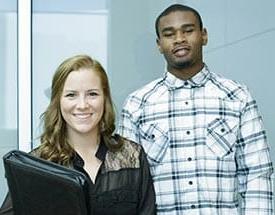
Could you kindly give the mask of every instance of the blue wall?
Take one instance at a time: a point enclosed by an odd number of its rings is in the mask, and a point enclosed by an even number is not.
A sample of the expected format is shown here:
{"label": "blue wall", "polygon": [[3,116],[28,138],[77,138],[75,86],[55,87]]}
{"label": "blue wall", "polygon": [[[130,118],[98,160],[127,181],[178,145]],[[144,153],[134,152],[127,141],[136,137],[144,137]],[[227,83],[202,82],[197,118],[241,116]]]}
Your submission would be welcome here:
{"label": "blue wall", "polygon": [[[236,0],[216,0],[164,1],[148,0],[129,2],[125,0],[112,1],[110,8],[110,24],[111,28],[109,34],[109,51],[110,55],[108,68],[111,70],[111,81],[113,95],[117,105],[118,112],[120,111],[125,98],[129,93],[153,79],[160,76],[164,71],[165,65],[163,57],[159,53],[155,41],[154,22],[156,17],[164,8],[173,3],[184,3],[197,9],[203,17],[204,24],[208,31],[209,39],[208,45],[204,48],[204,59],[212,71],[238,81],[247,85],[258,103],[259,108],[264,120],[272,153],[275,154],[275,134],[274,130],[275,124],[275,99],[272,95],[275,91],[275,66],[274,62],[275,54],[275,27],[274,16],[275,1],[271,0],[262,1],[258,0],[251,1],[247,0],[238,1]],[[275,164],[275,156],[272,156],[273,161]],[[120,83],[123,78],[123,85]]]}
{"label": "blue wall", "polygon": [[[64,44],[60,42],[47,44],[50,40],[57,41],[54,36],[49,37],[49,33],[53,35],[51,23],[42,24],[45,34],[39,31],[34,38],[33,48],[34,52],[33,66],[34,70],[35,84],[42,86],[45,81],[51,78],[55,65],[59,64],[61,59],[71,53],[84,50],[88,50],[92,56],[98,56],[99,60],[104,62],[111,82],[112,92],[118,113],[120,112],[123,102],[129,93],[148,82],[162,75],[165,67],[165,63],[156,46],[154,26],[155,18],[164,8],[173,3],[183,3],[195,7],[201,14],[209,35],[209,42],[204,51],[205,61],[212,71],[246,84],[256,99],[264,120],[272,155],[275,153],[275,113],[274,109],[275,101],[273,94],[275,90],[275,66],[273,62],[275,57],[275,27],[274,16],[275,0],[241,0],[190,0],[184,1],[162,0],[141,0],[137,1],[125,0],[107,0],[103,1],[79,0],[33,0],[34,18],[34,27],[41,27],[41,22],[36,17],[46,17],[48,13],[58,18],[60,14],[69,13],[77,15],[86,14],[82,16],[85,24],[80,32],[86,28],[93,34],[98,33],[95,25],[87,21],[87,14],[106,14],[107,18],[106,38],[95,44],[92,39],[86,40],[87,36],[79,35],[79,40],[73,38],[66,32],[61,32],[58,36],[66,41],[68,40],[74,44],[64,48]],[[9,84],[5,84],[4,80],[10,80],[15,84],[17,79],[10,74],[16,74],[16,38],[11,37],[16,31],[16,0],[0,0],[0,19],[1,25],[0,46],[5,48],[0,51],[2,73],[0,73],[2,94],[1,110],[10,110],[3,104],[10,104],[5,101],[16,103],[16,98],[11,102],[12,97],[5,93],[4,86],[12,86],[16,91],[16,86]],[[15,111],[9,111],[12,113],[0,115],[2,132],[6,138],[7,134],[11,140],[12,144],[7,146],[1,145],[0,150],[1,155],[10,149],[16,147],[17,127],[13,125],[15,120],[6,120],[7,116],[11,115],[16,116]],[[34,98],[33,109],[37,114],[33,115],[34,125],[38,124],[39,116],[46,108],[44,89]],[[6,190],[4,182],[3,167],[0,166],[0,203]],[[107,47],[106,58],[98,54],[97,47]],[[37,75],[43,70],[43,76]],[[275,164],[275,156],[272,156],[273,161]],[[65,20],[64,26],[69,25]],[[14,109],[17,105],[11,105]],[[10,135],[10,129],[14,132]],[[74,27],[69,26],[68,30]],[[48,79],[44,77],[48,75]]]}

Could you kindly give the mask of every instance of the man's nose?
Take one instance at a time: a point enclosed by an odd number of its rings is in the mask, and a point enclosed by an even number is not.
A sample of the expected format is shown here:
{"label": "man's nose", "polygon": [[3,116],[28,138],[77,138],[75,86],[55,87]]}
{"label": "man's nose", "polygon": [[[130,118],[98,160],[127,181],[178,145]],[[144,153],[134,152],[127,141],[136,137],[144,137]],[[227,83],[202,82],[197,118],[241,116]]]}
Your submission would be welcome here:
{"label": "man's nose", "polygon": [[177,43],[180,43],[186,40],[186,38],[184,32],[180,31],[176,31],[175,40]]}

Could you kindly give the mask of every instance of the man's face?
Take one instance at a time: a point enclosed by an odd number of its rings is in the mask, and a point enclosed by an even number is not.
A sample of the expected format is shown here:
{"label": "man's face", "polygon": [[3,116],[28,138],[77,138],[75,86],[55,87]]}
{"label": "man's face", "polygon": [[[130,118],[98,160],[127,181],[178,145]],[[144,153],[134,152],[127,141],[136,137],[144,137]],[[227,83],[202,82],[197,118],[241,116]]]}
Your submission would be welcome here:
{"label": "man's face", "polygon": [[168,15],[161,17],[159,23],[158,28],[160,37],[156,40],[160,51],[164,56],[166,60],[168,65],[168,69],[181,69],[191,67],[202,63],[202,46],[207,44],[207,33],[205,29],[200,30],[199,22],[196,16],[192,12],[188,11],[176,11],[168,14]]}

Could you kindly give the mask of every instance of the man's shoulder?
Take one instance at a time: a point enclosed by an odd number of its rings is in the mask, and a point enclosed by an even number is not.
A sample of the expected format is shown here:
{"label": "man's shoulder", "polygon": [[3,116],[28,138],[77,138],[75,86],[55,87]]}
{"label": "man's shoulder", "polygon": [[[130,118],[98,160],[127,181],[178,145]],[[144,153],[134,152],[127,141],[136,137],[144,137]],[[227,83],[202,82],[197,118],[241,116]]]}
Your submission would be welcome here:
{"label": "man's shoulder", "polygon": [[238,81],[227,77],[219,73],[217,73],[211,72],[211,75],[212,79],[229,87],[244,87],[246,86],[242,83]]}
{"label": "man's shoulder", "polygon": [[220,74],[217,74],[212,72],[211,75],[212,78],[211,79],[213,83],[214,84],[218,87],[216,88],[222,91],[228,96],[232,98],[243,100],[246,100],[247,96],[250,94],[247,85],[239,81],[232,79],[226,77]]}
{"label": "man's shoulder", "polygon": [[145,96],[146,95],[156,92],[157,88],[163,85],[163,78],[159,78],[157,79],[156,79],[140,87],[131,93],[130,93],[129,97],[134,97],[141,98]]}

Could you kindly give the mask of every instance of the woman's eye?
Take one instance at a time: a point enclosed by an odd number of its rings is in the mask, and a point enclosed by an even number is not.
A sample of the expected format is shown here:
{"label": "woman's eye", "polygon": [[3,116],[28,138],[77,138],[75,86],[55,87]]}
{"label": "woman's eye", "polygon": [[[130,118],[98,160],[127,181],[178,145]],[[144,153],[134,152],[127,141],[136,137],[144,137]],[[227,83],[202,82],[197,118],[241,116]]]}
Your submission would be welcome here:
{"label": "woman's eye", "polygon": [[76,95],[73,93],[69,93],[64,95],[66,96],[64,97],[74,97]]}
{"label": "woman's eye", "polygon": [[89,96],[97,96],[99,94],[96,92],[91,92],[90,91]]}

